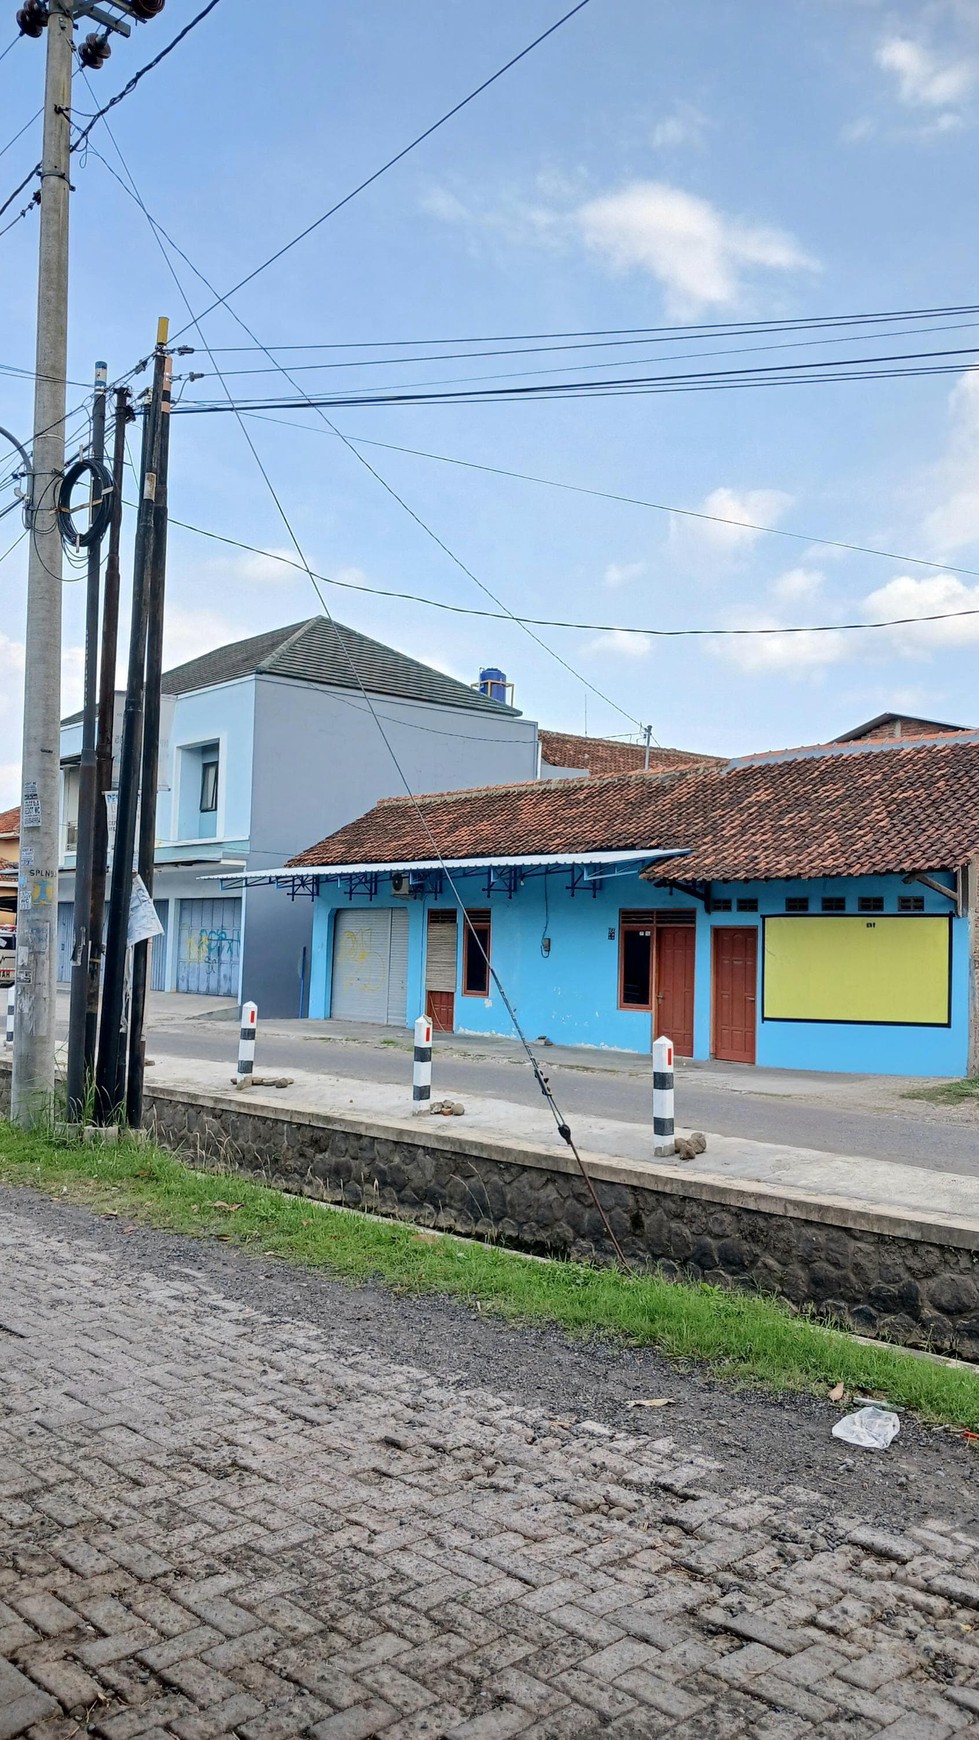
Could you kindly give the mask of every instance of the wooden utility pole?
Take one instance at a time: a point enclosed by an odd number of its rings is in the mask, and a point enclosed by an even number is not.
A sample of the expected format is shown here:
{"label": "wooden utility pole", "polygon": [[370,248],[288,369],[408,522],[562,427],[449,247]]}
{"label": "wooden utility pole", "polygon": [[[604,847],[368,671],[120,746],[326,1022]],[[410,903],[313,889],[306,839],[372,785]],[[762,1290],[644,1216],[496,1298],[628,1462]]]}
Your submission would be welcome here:
{"label": "wooden utility pole", "polygon": [[168,321],[158,322],[153,383],[144,420],[139,507],[134,552],[133,591],[127,685],[120,756],[118,796],[105,951],[102,1013],[99,1030],[96,1073],[96,1112],[101,1122],[110,1121],[125,1104],[126,1052],[125,985],[140,772],[142,754],[149,577],[152,570],[156,491],[163,420],[161,413],[167,357]]}
{"label": "wooden utility pole", "polygon": [[[68,1045],[67,1100],[69,1121],[78,1121],[83,1117],[87,1086],[85,1066],[85,1031],[90,977],[91,911],[97,766],[98,655],[101,558],[101,540],[94,536],[88,548],[82,741],[80,756],[74,897],[74,945],[72,955]],[[101,466],[104,457],[107,367],[103,361],[96,364],[91,453],[92,461]],[[93,494],[92,517],[94,521],[98,505]]]}
{"label": "wooden utility pole", "polygon": [[128,387],[116,388],[112,463],[113,491],[103,594],[96,761],[97,768],[93,838],[93,862],[89,930],[89,974],[84,1049],[86,1083],[94,1080],[103,951],[105,894],[108,854],[108,825],[105,796],[112,788],[120,577],[120,553],[127,424],[134,418]]}
{"label": "wooden utility pole", "polygon": [[[148,578],[148,610],[140,806],[137,851],[137,872],[151,898],[154,884],[161,714],[161,694],[168,511],[167,486],[170,422],[172,357],[165,357],[160,419],[159,456],[154,499],[154,524]],[[134,944],[129,1034],[129,1067],[126,1101],[127,1124],[137,1129],[142,1121],[145,1048],[144,1021],[151,941],[144,939]]]}

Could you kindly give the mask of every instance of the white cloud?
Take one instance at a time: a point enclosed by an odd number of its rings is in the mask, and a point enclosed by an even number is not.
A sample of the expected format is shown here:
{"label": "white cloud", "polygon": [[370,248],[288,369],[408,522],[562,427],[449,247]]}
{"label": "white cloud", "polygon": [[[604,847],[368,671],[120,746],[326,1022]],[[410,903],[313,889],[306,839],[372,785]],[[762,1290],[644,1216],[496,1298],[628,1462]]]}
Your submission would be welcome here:
{"label": "white cloud", "polygon": [[[908,36],[892,36],[882,41],[875,54],[876,64],[896,78],[900,100],[910,107],[948,110],[967,95],[976,80],[976,64],[966,58],[943,60],[920,42]],[[947,125],[955,125],[957,120],[953,117]]]}
{"label": "white cloud", "polygon": [[860,117],[846,124],[841,128],[840,137],[844,143],[858,143],[874,136],[877,130],[876,124],[870,117]]}
{"label": "white cloud", "polygon": [[9,761],[0,764],[0,809],[11,808],[20,801],[20,787],[21,765],[19,761]]}
{"label": "white cloud", "polygon": [[440,187],[436,187],[429,190],[422,198],[421,205],[422,210],[444,222],[461,223],[469,221],[473,215],[460,198],[450,190]]}
{"label": "white cloud", "polygon": [[[168,607],[165,619],[164,646],[164,667],[174,667],[241,638],[242,630],[240,620],[215,610]],[[262,632],[256,628],[251,632]]]}
{"label": "white cloud", "polygon": [[[732,637],[713,643],[713,652],[746,673],[782,673],[791,671],[801,675],[816,675],[827,667],[845,661],[855,651],[846,635],[833,630],[818,632],[805,630],[800,632]],[[758,628],[775,628],[781,626],[774,617],[758,615],[748,625]]]}
{"label": "white cloud", "polygon": [[655,150],[666,150],[688,147],[702,149],[709,119],[696,106],[678,102],[671,114],[661,117],[654,125],[650,134],[650,143]]}
{"label": "white cloud", "polygon": [[588,651],[596,653],[608,653],[633,658],[647,657],[651,650],[652,643],[649,637],[640,633],[631,633],[620,630],[614,630],[610,632],[602,634],[589,644]]}
{"label": "white cloud", "polygon": [[665,288],[667,309],[679,318],[694,315],[702,309],[735,304],[743,293],[743,275],[754,269],[781,272],[813,271],[817,266],[788,232],[753,224],[724,213],[704,199],[662,182],[636,182],[618,191],[586,202],[575,214],[578,229],[587,247],[616,271],[644,270]]}
{"label": "white cloud", "polygon": [[950,435],[947,450],[933,474],[933,486],[942,498],[927,516],[924,525],[925,534],[939,554],[947,556],[979,540],[979,373],[969,372],[958,381],[949,396]]}
{"label": "white cloud", "polygon": [[921,618],[941,613],[974,611],[974,615],[948,616],[943,620],[891,628],[887,636],[894,649],[908,656],[922,656],[936,649],[959,649],[979,643],[979,585],[969,586],[955,576],[939,574],[927,577],[897,576],[868,595],[863,602],[868,618],[877,621],[900,617]]}
{"label": "white cloud", "polygon": [[810,600],[819,595],[824,584],[824,576],[818,570],[800,567],[789,570],[779,576],[772,582],[771,591],[774,597],[783,602],[802,602]]}
{"label": "white cloud", "polygon": [[645,574],[647,570],[647,564],[642,561],[620,564],[611,562],[606,568],[604,574],[604,581],[607,586],[614,588],[626,585]]}
{"label": "white cloud", "polygon": [[[533,198],[506,188],[495,201],[462,196],[443,186],[430,189],[421,200],[421,210],[438,221],[472,232],[496,233],[512,245],[568,249],[582,244],[614,272],[645,271],[664,287],[667,310],[682,319],[705,309],[735,304],[743,298],[748,280],[760,272],[812,272],[820,268],[788,231],[757,224],[721,211],[704,198],[660,181],[638,181],[614,191],[582,200],[584,176],[569,178],[551,174],[537,176]],[[682,127],[679,117],[664,118],[662,142],[679,144]],[[682,124],[688,129],[692,125],[689,115]]]}
{"label": "white cloud", "polygon": [[[25,657],[24,643],[0,634],[0,743],[9,759],[0,764],[0,808],[10,807],[19,801],[21,780],[20,748],[22,737],[23,696]],[[77,710],[81,705],[83,690],[84,648],[74,645],[65,648],[62,655],[61,678],[61,712],[63,716]]]}
{"label": "white cloud", "polygon": [[699,512],[714,518],[697,520],[673,515],[671,521],[671,537],[691,538],[717,552],[732,553],[748,548],[761,534],[761,528],[771,525],[784,515],[793,499],[788,493],[775,489],[759,489],[739,491],[722,485],[710,492],[699,505]]}

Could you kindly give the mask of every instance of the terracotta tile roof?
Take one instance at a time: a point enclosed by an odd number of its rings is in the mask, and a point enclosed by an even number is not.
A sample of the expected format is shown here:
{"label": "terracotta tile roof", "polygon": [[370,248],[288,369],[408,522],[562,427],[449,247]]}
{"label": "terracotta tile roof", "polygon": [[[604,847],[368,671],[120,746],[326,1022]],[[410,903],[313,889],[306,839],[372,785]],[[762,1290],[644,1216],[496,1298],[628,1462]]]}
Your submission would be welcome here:
{"label": "terracotta tile roof", "polygon": [[424,859],[433,857],[433,837],[445,858],[480,856],[495,852],[513,854],[645,847],[650,829],[649,816],[656,796],[686,775],[637,773],[608,777],[529,782],[418,797],[382,799],[371,811],[289,862],[321,866],[344,863]]}
{"label": "terracotta tile roof", "polygon": [[840,743],[888,738],[927,737],[957,733],[969,728],[910,715],[887,712],[878,715],[847,732],[841,734],[832,741]]}
{"label": "terracotta tile roof", "polygon": [[539,782],[428,796],[418,800],[425,827],[411,799],[389,799],[290,862],[307,866],[421,860],[434,856],[431,834],[446,859],[504,854],[690,847],[690,856],[656,868],[654,876],[716,881],[860,875],[954,868],[979,852],[979,733],[913,744],[891,740],[782,753],[684,773],[630,774]]}
{"label": "terracotta tile roof", "polygon": [[20,833],[20,807],[16,806],[0,813],[0,838]]}
{"label": "terracotta tile roof", "polygon": [[[595,776],[611,775],[645,769],[645,746],[542,729],[538,730],[542,761],[552,767],[573,768]],[[721,765],[724,759],[694,752],[651,745],[649,771],[663,771],[705,765]]]}

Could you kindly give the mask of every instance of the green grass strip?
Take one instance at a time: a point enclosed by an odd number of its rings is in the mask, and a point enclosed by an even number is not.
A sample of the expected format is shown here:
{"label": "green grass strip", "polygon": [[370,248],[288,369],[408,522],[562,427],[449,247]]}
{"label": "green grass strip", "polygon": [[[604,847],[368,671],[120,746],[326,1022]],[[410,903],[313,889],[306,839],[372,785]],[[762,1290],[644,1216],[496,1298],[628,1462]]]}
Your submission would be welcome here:
{"label": "green grass strip", "polygon": [[968,1077],[940,1083],[932,1087],[906,1090],[901,1097],[920,1100],[938,1104],[956,1104],[970,1101],[979,1100],[979,1077]]}
{"label": "green grass strip", "polygon": [[826,1328],[773,1299],[703,1285],[669,1282],[655,1276],[628,1277],[609,1267],[531,1258],[503,1249],[328,1207],[226,1173],[198,1172],[161,1149],[133,1144],[68,1145],[0,1123],[0,1183],[28,1186],[130,1223],[222,1240],[356,1283],[376,1279],[403,1293],[443,1295],[517,1323],[551,1323],[570,1333],[619,1337],[678,1359],[704,1362],[718,1375],[780,1389],[821,1393],[842,1382],[848,1395],[876,1396],[934,1423],[979,1429],[979,1376],[884,1346],[867,1345],[841,1331]]}

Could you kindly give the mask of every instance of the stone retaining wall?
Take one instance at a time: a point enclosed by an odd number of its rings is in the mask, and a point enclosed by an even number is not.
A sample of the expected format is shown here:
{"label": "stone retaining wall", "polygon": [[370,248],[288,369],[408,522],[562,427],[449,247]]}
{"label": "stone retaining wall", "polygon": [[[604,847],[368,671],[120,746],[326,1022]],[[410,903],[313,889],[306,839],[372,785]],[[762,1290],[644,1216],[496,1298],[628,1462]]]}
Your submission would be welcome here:
{"label": "stone retaining wall", "polygon": [[[628,1260],[637,1268],[767,1293],[889,1341],[979,1360],[979,1225],[923,1218],[831,1198],[787,1196],[771,1186],[706,1177],[631,1162],[590,1158],[587,1167]],[[240,1099],[153,1087],[147,1090],[147,1123],[160,1143],[199,1165],[240,1173],[291,1192],[486,1239],[535,1253],[605,1262],[614,1258],[607,1233],[570,1154],[532,1146],[520,1147],[443,1128],[433,1119],[409,1125],[250,1105]],[[0,1116],[9,1106],[9,1064],[0,1059]]]}
{"label": "stone retaining wall", "polygon": [[[610,1158],[587,1162],[599,1196],[628,1258],[637,1268],[768,1293],[891,1341],[979,1360],[979,1226],[929,1221],[830,1198],[788,1197],[768,1185],[707,1178]],[[148,1091],[148,1121],[160,1142],[195,1161],[258,1178],[291,1192],[487,1239],[536,1253],[605,1262],[613,1257],[606,1229],[569,1154],[442,1129],[434,1121],[411,1125],[248,1105],[239,1100],[188,1092],[169,1094],[161,1086]]]}

